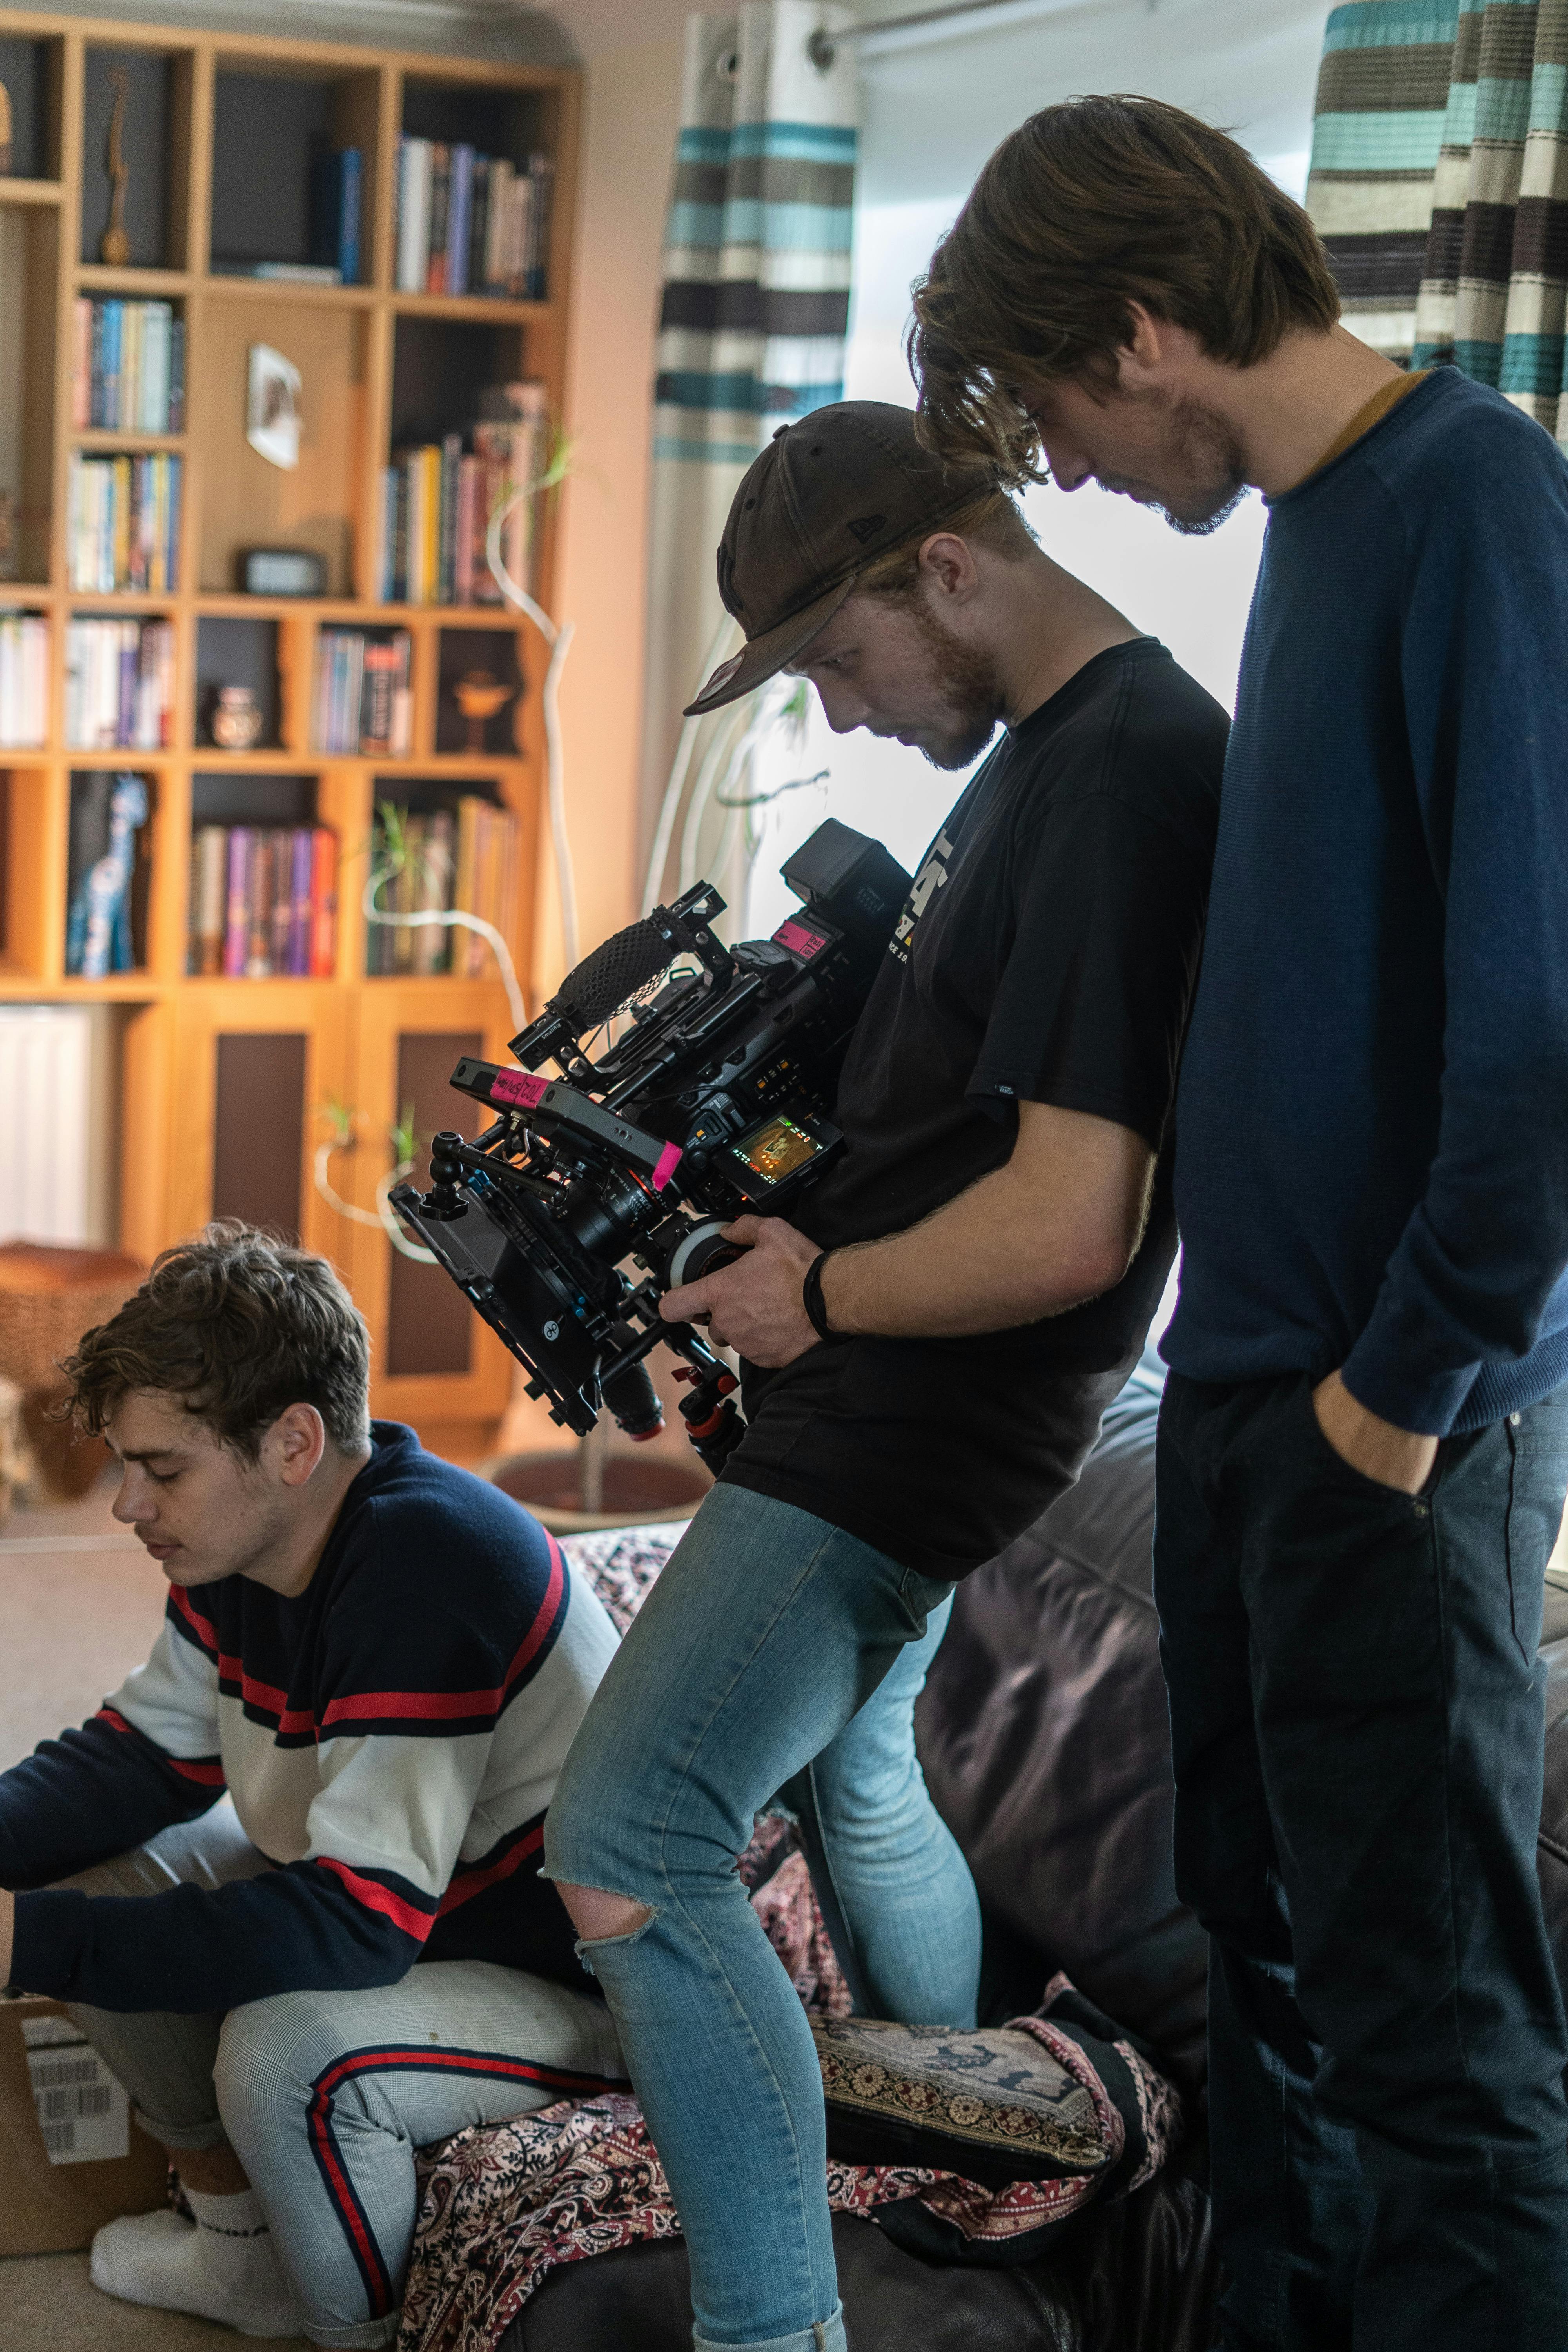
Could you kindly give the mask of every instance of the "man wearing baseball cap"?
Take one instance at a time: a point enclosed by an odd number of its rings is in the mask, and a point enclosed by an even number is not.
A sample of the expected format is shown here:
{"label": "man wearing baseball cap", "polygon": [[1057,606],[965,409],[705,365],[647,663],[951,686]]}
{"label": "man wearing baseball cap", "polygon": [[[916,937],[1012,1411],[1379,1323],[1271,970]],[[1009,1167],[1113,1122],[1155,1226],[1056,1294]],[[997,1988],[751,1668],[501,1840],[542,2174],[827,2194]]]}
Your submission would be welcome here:
{"label": "man wearing baseball cap", "polygon": [[1167,1168],[1170,1102],[1202,938],[1227,719],[1163,648],[1048,558],[990,477],[950,471],[920,446],[910,411],[859,401],[822,409],[779,432],[740,484],[719,552],[720,593],[747,637],[691,708],[717,709],[786,667],[812,680],[836,732],[865,727],[960,771],[1004,730],[924,856],[846,1060],[835,1116],[847,1146],[791,1222],[744,1217],[729,1231],[748,1247],[734,1265],[668,1296],[669,1319],[700,1318],[742,1357],[748,1429],[612,1664],[571,1750],[547,1822],[546,1855],[610,2009],[679,2206],[690,2257],[697,2346],[844,2352],[824,2171],[824,2105],[811,2032],[733,1870],[757,1811],[786,1787],[803,1822],[861,2012],[912,2022],[973,2025],[978,1969],[978,1908],[962,1856],[931,1805],[914,1753],[911,1712],[959,1579],[998,1552],[1074,1480],[1108,1404],[1139,1355],[1175,1249]]}

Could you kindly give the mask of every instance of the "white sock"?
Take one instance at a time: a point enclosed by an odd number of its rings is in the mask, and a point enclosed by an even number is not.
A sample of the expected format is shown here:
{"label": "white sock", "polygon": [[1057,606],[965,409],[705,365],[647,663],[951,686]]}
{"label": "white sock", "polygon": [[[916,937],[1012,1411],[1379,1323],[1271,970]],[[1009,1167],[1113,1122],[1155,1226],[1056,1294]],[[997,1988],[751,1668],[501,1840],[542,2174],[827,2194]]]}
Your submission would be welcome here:
{"label": "white sock", "polygon": [[186,2189],[195,2225],[169,2210],[121,2218],[103,2227],[93,2239],[89,2273],[95,2287],[122,2299],[158,2308],[188,2312],[223,2323],[247,2336],[280,2337],[299,2336],[301,2323],[258,2200],[252,2189],[225,2196]]}

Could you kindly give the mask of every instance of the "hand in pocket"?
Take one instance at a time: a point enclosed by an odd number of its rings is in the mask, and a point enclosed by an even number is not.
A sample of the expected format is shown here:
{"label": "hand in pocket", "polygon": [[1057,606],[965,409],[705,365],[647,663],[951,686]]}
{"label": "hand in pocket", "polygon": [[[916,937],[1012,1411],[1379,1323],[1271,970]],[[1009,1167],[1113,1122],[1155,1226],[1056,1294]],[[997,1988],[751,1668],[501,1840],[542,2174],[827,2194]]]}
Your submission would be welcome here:
{"label": "hand in pocket", "polygon": [[1335,1454],[1353,1470],[1373,1483],[1414,1496],[1419,1494],[1430,1477],[1436,1460],[1439,1441],[1434,1437],[1408,1432],[1381,1418],[1358,1402],[1346,1388],[1337,1370],[1317,1384],[1312,1392],[1312,1405],[1321,1434]]}

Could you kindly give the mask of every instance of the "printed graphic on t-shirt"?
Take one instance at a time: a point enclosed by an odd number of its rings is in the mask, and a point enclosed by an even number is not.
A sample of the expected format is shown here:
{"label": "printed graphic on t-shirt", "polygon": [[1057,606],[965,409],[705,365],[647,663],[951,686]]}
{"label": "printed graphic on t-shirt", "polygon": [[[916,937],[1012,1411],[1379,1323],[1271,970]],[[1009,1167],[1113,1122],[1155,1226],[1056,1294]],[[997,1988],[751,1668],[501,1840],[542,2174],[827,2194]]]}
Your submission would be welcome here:
{"label": "printed graphic on t-shirt", "polygon": [[907,964],[918,925],[931,899],[949,880],[946,860],[952,856],[954,845],[944,832],[939,834],[912,884],[906,904],[889,943],[889,953],[899,961]]}

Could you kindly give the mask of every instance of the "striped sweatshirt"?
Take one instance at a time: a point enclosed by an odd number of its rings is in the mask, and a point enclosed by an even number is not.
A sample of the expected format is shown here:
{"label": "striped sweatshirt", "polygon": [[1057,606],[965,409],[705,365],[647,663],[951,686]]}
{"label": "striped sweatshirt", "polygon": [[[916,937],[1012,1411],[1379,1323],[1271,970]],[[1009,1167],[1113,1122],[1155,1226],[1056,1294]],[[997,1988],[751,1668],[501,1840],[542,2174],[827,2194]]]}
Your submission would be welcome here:
{"label": "striped sweatshirt", "polygon": [[[0,1776],[0,1885],[18,1890],[12,1978],[16,1987],[112,2011],[218,2011],[284,1990],[355,1989],[395,1983],[420,1958],[483,1958],[584,1986],[568,1917],[552,1887],[537,1877],[544,1816],[565,1752],[617,1642],[605,1611],[537,1522],[496,1488],[426,1453],[408,1428],[375,1423],[371,1459],[351,1487],[306,1591],[287,1599],[242,1576],[171,1592],[159,1643],[93,1718]],[[254,1879],[212,1890],[187,1884],[153,1897],[91,1897],[51,1884],[205,1811],[227,1789],[247,1837],[275,1866]]]}

